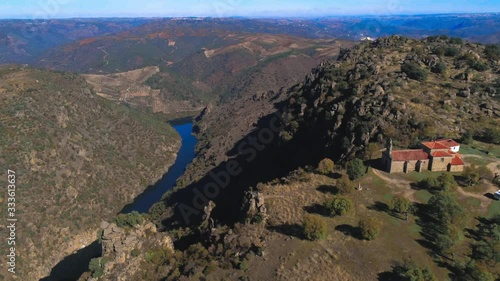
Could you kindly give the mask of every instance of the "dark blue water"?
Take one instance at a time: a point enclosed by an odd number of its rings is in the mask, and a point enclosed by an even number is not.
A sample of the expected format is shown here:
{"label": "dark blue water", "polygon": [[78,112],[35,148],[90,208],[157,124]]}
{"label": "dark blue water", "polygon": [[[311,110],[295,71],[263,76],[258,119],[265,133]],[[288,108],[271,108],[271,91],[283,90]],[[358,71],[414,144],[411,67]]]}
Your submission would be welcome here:
{"label": "dark blue water", "polygon": [[143,193],[138,196],[132,203],[126,206],[122,211],[122,213],[129,213],[133,211],[136,211],[140,213],[147,213],[151,206],[162,198],[163,194],[174,187],[177,180],[185,171],[186,167],[195,157],[195,146],[197,142],[196,138],[192,134],[192,123],[183,123],[185,124],[174,125],[175,130],[179,133],[182,139],[182,144],[176,160],[174,164],[164,176],[153,186],[149,188]]}

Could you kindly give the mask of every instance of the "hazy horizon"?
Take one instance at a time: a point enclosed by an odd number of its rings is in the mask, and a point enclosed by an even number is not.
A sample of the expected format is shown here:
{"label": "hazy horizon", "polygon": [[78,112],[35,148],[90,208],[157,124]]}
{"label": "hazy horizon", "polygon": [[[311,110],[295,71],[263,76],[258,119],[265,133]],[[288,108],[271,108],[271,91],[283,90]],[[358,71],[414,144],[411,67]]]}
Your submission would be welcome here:
{"label": "hazy horizon", "polygon": [[366,16],[455,14],[467,14],[496,13],[500,12],[500,1],[479,1],[475,2],[467,0],[445,1],[438,2],[430,0],[415,1],[387,0],[353,0],[348,2],[338,1],[312,0],[306,3],[296,0],[277,0],[272,2],[261,0],[246,1],[240,0],[222,0],[214,1],[186,0],[181,3],[169,0],[154,0],[145,2],[135,0],[124,2],[116,0],[99,1],[95,0],[89,0],[84,2],[76,0],[32,0],[8,1],[0,4],[0,19],[59,19],[82,18],[158,18],[201,17],[224,18],[232,17],[255,18],[310,18],[321,17]]}

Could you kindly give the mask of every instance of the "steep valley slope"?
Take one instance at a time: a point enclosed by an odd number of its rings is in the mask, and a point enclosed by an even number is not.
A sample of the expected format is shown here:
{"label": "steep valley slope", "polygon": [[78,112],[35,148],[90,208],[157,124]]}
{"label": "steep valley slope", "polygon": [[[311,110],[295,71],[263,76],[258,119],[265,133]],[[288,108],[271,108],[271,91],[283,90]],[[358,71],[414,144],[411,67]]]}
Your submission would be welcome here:
{"label": "steep valley slope", "polygon": [[[180,145],[179,136],[168,124],[123,106],[116,105],[96,95],[82,77],[74,74],[52,72],[12,66],[0,67],[0,168],[5,172],[9,169],[16,172],[17,226],[17,249],[19,258],[17,262],[17,280],[38,280],[49,275],[52,268],[64,258],[91,244],[96,240],[99,223],[104,219],[111,219],[149,185],[155,184],[173,163]],[[79,269],[65,268],[62,276],[52,276],[55,280],[67,278],[72,279]],[[1,217],[7,217],[6,208],[2,208]],[[2,264],[7,253],[2,252]],[[2,272],[5,277],[10,278],[11,274]],[[6,201],[3,193],[1,201]]]}
{"label": "steep valley slope", "polygon": [[[109,269],[104,265],[103,278],[112,279],[119,275],[134,279],[199,280],[324,280],[326,274],[335,280],[375,280],[389,270],[393,260],[402,260],[410,254],[424,264],[429,264],[440,278],[456,273],[433,262],[423,244],[415,243],[422,238],[418,229],[395,228],[401,223],[391,218],[386,235],[374,242],[363,241],[356,237],[354,224],[359,214],[380,217],[385,213],[373,209],[378,200],[382,200],[393,191],[372,173],[359,181],[370,188],[354,197],[356,213],[344,218],[329,219],[327,239],[315,242],[303,240],[301,224],[306,213],[323,214],[322,205],[336,182],[333,178],[314,174],[310,168],[327,156],[339,164],[337,172],[344,173],[340,168],[349,160],[356,158],[366,159],[369,143],[382,148],[388,139],[393,139],[395,146],[403,148],[415,146],[419,141],[441,137],[460,138],[468,132],[477,139],[491,141],[488,136],[498,134],[500,107],[497,94],[499,90],[499,53],[497,47],[477,44],[443,36],[417,40],[395,36],[359,44],[350,49],[341,49],[338,59],[322,62],[301,82],[276,92],[270,91],[240,98],[218,107],[208,106],[196,120],[196,131],[199,142],[197,157],[178,182],[178,186],[151,209],[149,218],[172,239],[174,248],[141,247],[139,252],[105,252],[104,259],[113,260],[125,256],[125,263],[143,262],[141,267],[128,272],[125,267]],[[403,233],[396,239],[389,233]]]}

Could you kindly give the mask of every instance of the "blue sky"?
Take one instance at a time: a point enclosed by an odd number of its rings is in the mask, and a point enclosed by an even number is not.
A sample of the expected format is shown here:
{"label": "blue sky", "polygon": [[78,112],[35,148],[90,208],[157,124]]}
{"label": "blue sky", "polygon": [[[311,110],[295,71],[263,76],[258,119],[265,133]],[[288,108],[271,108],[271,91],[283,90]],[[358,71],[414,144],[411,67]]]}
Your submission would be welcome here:
{"label": "blue sky", "polygon": [[0,0],[0,18],[53,18],[76,17],[101,17],[105,16],[120,17],[189,16],[212,16],[216,17],[239,16],[257,17],[262,16],[279,16],[292,17],[301,16],[305,17],[312,16],[339,15],[371,15],[437,13],[490,12],[500,12],[500,0],[358,0],[218,0],[91,0]]}

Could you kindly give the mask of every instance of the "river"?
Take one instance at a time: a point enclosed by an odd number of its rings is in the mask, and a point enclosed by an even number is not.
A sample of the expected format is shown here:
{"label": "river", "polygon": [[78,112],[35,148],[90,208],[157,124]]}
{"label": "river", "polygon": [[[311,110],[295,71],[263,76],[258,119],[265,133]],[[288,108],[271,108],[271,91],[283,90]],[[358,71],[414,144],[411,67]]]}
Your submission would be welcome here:
{"label": "river", "polygon": [[173,125],[174,129],[178,132],[182,139],[182,143],[175,162],[164,176],[153,186],[147,188],[143,193],[136,197],[132,203],[124,207],[121,213],[129,213],[133,211],[136,211],[140,213],[147,213],[153,204],[157,202],[162,198],[163,194],[174,187],[178,178],[185,172],[187,165],[195,158],[195,148],[197,141],[193,135],[192,130],[193,125],[190,121],[189,123],[175,124]]}

